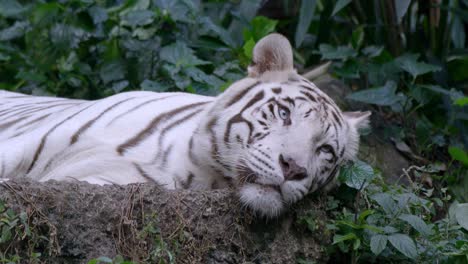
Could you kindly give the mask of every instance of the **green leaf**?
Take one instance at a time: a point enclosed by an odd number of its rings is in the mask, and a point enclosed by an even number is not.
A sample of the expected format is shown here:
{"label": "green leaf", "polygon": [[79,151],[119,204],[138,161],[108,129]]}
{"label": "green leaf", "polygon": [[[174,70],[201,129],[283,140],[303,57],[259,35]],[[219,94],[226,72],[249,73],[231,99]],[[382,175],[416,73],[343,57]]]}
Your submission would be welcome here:
{"label": "green leaf", "polygon": [[[151,0],[136,0],[134,1],[128,0],[127,1],[132,3],[125,9],[121,11],[121,14],[123,14],[127,11],[144,10],[148,9],[150,8]],[[173,1],[176,2],[181,2],[179,1]]]}
{"label": "green leaf", "polygon": [[468,230],[468,203],[463,203],[465,204],[459,204],[457,205],[455,213],[456,219],[459,225],[463,227],[467,232]]}
{"label": "green leaf", "polygon": [[193,66],[210,64],[210,62],[205,61],[201,60],[194,55],[194,51],[191,49],[184,43],[180,41],[176,42],[164,47],[160,50],[160,56],[162,60],[173,64],[177,66]]}
{"label": "green leaf", "polygon": [[445,95],[450,96],[450,91],[438,85],[420,85],[417,87],[421,87],[429,90],[435,93],[441,94]]}
{"label": "green leaf", "polygon": [[297,264],[316,264],[316,262],[312,260],[308,260],[300,258],[297,260]]}
{"label": "green leaf", "polygon": [[397,86],[395,82],[391,81],[387,81],[385,85],[381,87],[364,90],[359,91],[351,94],[346,97],[349,99],[365,103],[378,105],[385,106],[391,106],[404,100],[396,94]]}
{"label": "green leaf", "polygon": [[388,240],[386,235],[382,235],[379,234],[372,236],[370,242],[371,251],[376,255],[379,255],[385,248],[387,244],[387,240]]}
{"label": "green leaf", "polygon": [[5,62],[9,61],[11,58],[11,56],[7,55],[4,54],[0,52],[0,61]]}
{"label": "green leaf", "polygon": [[255,42],[251,37],[244,45],[243,48],[244,55],[250,60],[252,60],[253,52],[254,47],[256,43]]}
{"label": "green leaf", "polygon": [[409,224],[420,233],[426,236],[428,236],[432,234],[433,233],[431,228],[419,217],[415,215],[407,214],[403,214],[398,217],[398,218],[408,223]]}
{"label": "green leaf", "polygon": [[120,61],[113,61],[115,62],[108,63],[101,67],[99,74],[104,83],[105,84],[106,84],[112,81],[122,80],[125,76],[125,65]]}
{"label": "green leaf", "polygon": [[[389,81],[393,81],[397,84],[400,80],[400,74],[402,71],[395,61],[391,61],[383,64],[375,63],[370,63],[366,66],[369,77],[369,81],[371,86],[381,86],[385,85]],[[386,53],[385,49],[382,53]]]}
{"label": "green leaf", "polygon": [[390,194],[386,193],[378,193],[371,196],[371,199],[378,203],[382,208],[388,215],[393,215],[393,214],[397,209],[397,205],[395,201],[393,199]]}
{"label": "green leaf", "polygon": [[117,38],[113,38],[105,42],[103,42],[105,49],[105,51],[102,57],[105,62],[110,62],[118,59],[121,55],[119,44],[119,40]]}
{"label": "green leaf", "polygon": [[72,48],[78,48],[79,43],[89,35],[85,31],[79,28],[70,25],[58,23],[54,25],[50,31],[50,39],[56,48],[62,49],[67,51]]}
{"label": "green leaf", "polygon": [[247,21],[251,20],[257,13],[258,9],[261,8],[263,2],[261,1],[263,0],[242,0],[244,1],[240,1],[239,12],[241,17]]}
{"label": "green leaf", "polygon": [[190,90],[191,86],[191,79],[185,76],[181,76],[183,75],[179,76],[175,76],[173,79],[175,83],[176,87],[183,91],[186,90]]}
{"label": "green leaf", "polygon": [[113,263],[112,259],[111,259],[107,257],[102,256],[102,257],[97,258],[98,261],[106,263]]}
{"label": "green leaf", "polygon": [[440,71],[442,67],[435,65],[429,64],[422,62],[418,62],[417,59],[419,55],[413,54],[406,54],[396,59],[396,61],[401,69],[411,74],[414,80],[418,75],[423,75],[430,72]]}
{"label": "green leaf", "polygon": [[451,190],[455,195],[456,198],[462,201],[468,201],[468,177],[464,176],[466,177],[463,177],[459,183],[460,184],[452,185],[451,186]]}
{"label": "green leaf", "polygon": [[31,21],[35,24],[51,20],[57,17],[57,14],[62,6],[58,3],[44,3],[42,4],[41,4],[35,8],[32,14]]}
{"label": "green leaf", "polygon": [[164,0],[155,0],[154,2],[156,6],[158,6],[163,13],[167,12],[172,20],[176,21],[184,22],[189,24],[193,24],[196,20],[193,12],[196,11],[196,7],[192,1],[186,1]]}
{"label": "green leaf", "polygon": [[432,93],[423,87],[422,87],[418,85],[408,87],[410,88],[409,93],[411,96],[411,97],[415,99],[419,104],[424,105],[430,102],[430,100],[434,97],[433,93]]}
{"label": "green leaf", "polygon": [[155,15],[152,11],[146,10],[136,10],[130,12],[125,15],[125,19],[124,22],[129,23],[127,24],[133,27],[149,25],[150,24],[154,21],[154,15]]}
{"label": "green leaf", "polygon": [[339,76],[343,77],[344,78],[356,78],[356,79],[360,77],[359,73],[361,69],[361,67],[360,69],[361,63],[356,60],[347,60],[342,66],[334,68],[335,73]]}
{"label": "green leaf", "polygon": [[353,250],[355,250],[355,251],[359,249],[361,244],[361,240],[358,238],[357,237],[354,241],[353,246]]}
{"label": "green leaf", "polygon": [[375,211],[373,210],[368,209],[366,210],[359,214],[359,215],[358,219],[361,224],[369,215],[371,215],[375,213]]}
{"label": "green leaf", "polygon": [[340,220],[335,222],[338,223],[336,224],[348,226],[354,229],[362,229],[362,226],[354,223],[354,222],[347,220]]}
{"label": "green leaf", "polygon": [[34,82],[39,83],[45,82],[48,79],[42,74],[29,71],[21,71],[16,74],[15,78],[18,79]]}
{"label": "green leaf", "polygon": [[299,47],[303,41],[306,34],[308,30],[314,14],[317,1],[313,0],[308,0],[306,1],[301,1],[301,5],[300,9],[299,20],[296,28],[295,37],[295,47]]}
{"label": "green leaf", "polygon": [[356,234],[352,233],[349,233],[345,235],[334,235],[333,240],[333,244],[335,244],[348,240],[355,239],[357,238]]}
{"label": "green leaf", "polygon": [[457,16],[453,16],[453,24],[451,28],[451,36],[452,42],[455,48],[462,49],[465,47],[466,40],[466,36],[464,28],[464,23],[463,23],[461,18]]}
{"label": "green leaf", "polygon": [[119,93],[120,92],[124,89],[129,85],[129,82],[126,80],[121,80],[123,81],[119,81],[114,83],[113,82],[112,89],[115,93]]}
{"label": "green leaf", "polygon": [[322,60],[345,60],[351,57],[355,57],[357,56],[357,52],[351,47],[347,46],[340,46],[336,47],[336,48],[328,44],[320,44],[318,53],[322,55]]}
{"label": "green leaf", "polygon": [[79,59],[75,51],[73,51],[65,58],[66,57],[61,57],[58,61],[57,68],[62,72],[69,72],[73,70],[75,65],[75,64],[79,62]]}
{"label": "green leaf", "polygon": [[398,234],[393,234],[389,236],[388,235],[388,239],[393,246],[400,252],[407,257],[412,259],[416,258],[418,254],[417,251],[416,246],[413,240],[408,236],[404,234],[396,233]]}
{"label": "green leaf", "polygon": [[450,146],[452,147],[449,147],[448,151],[452,159],[459,161],[466,166],[468,166],[468,154],[462,149],[454,146]]}
{"label": "green leaf", "polygon": [[14,39],[23,36],[26,32],[29,27],[29,22],[25,21],[16,21],[12,26],[4,29],[0,31],[0,41],[6,41]]}
{"label": "green leaf", "polygon": [[363,26],[359,26],[359,27],[355,29],[352,33],[351,40],[352,45],[354,49],[358,49],[362,46],[364,39],[364,35],[365,35]]}
{"label": "green leaf", "polygon": [[157,28],[153,27],[145,28],[139,27],[132,31],[132,36],[140,40],[148,40],[155,35],[156,31],[157,33]]}
{"label": "green leaf", "polygon": [[209,75],[205,73],[201,70],[195,67],[189,67],[185,69],[184,68],[184,73],[195,81],[201,83],[205,83],[213,87],[218,87],[222,85],[223,81],[213,75]]}
{"label": "green leaf", "polygon": [[463,81],[468,79],[468,71],[464,70],[468,68],[468,56],[456,56],[447,61],[447,71],[453,81],[458,82]]}
{"label": "green leaf", "polygon": [[243,34],[244,40],[249,40],[247,39],[253,38],[253,40],[258,41],[265,36],[275,31],[278,21],[270,19],[266,17],[262,16],[257,16],[252,20],[250,25],[252,29],[248,30],[244,30]]}
{"label": "green leaf", "polygon": [[375,176],[375,174],[372,167],[366,163],[359,160],[357,160],[351,166],[347,166],[343,167],[340,171],[339,179],[343,182],[348,186],[352,188],[360,190],[368,186]]}
{"label": "green leaf", "polygon": [[411,0],[394,0],[395,7],[396,11],[397,19],[397,23],[400,24],[403,18],[407,12],[409,6],[411,2]]}
{"label": "green leaf", "polygon": [[12,236],[12,233],[9,227],[5,225],[4,227],[3,225],[2,232],[0,238],[0,244],[7,242],[9,242]]}
{"label": "green leaf", "polygon": [[454,105],[463,106],[467,105],[468,103],[468,97],[464,96],[466,97],[459,98],[454,101]]}
{"label": "green leaf", "polygon": [[239,74],[244,71],[239,67],[238,63],[234,62],[227,62],[223,64],[222,64],[217,67],[213,73],[218,76],[222,78],[229,74],[230,73],[237,73]]}
{"label": "green leaf", "polygon": [[14,0],[4,0],[0,1],[0,16],[7,17],[7,18],[12,17],[18,16],[26,10],[18,1]]}
{"label": "green leaf", "polygon": [[224,44],[231,46],[235,46],[235,42],[234,41],[227,30],[222,27],[217,25],[208,17],[203,17],[200,19],[200,23],[202,26],[202,28],[208,32],[212,32],[216,34],[213,34],[225,43]]}
{"label": "green leaf", "polygon": [[172,87],[171,86],[169,83],[165,83],[146,79],[140,84],[142,90],[146,91],[163,92],[167,91],[168,90]]}
{"label": "green leaf", "polygon": [[382,53],[383,49],[384,49],[383,46],[378,46],[370,45],[372,46],[368,46],[363,49],[362,48],[362,53],[368,57],[371,58],[378,56]]}
{"label": "green leaf", "polygon": [[340,11],[348,5],[351,1],[352,0],[338,0],[337,3],[336,3],[331,16],[334,16]]}
{"label": "green leaf", "polygon": [[96,25],[101,23],[107,21],[108,17],[107,12],[107,10],[101,7],[97,6],[94,6],[88,9],[88,13],[91,17],[93,21],[94,24]]}
{"label": "green leaf", "polygon": [[361,225],[362,230],[363,229],[366,229],[371,231],[375,233],[384,233],[384,230],[379,227],[378,227],[371,225],[363,224],[365,225]]}

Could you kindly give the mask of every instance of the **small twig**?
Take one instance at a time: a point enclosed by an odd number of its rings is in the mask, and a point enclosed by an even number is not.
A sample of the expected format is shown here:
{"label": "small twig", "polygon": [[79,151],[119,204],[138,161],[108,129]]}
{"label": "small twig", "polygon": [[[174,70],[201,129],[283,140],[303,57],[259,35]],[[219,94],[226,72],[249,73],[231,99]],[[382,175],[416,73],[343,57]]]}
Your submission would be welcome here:
{"label": "small twig", "polygon": [[354,223],[358,222],[357,221],[358,214],[358,210],[357,210],[361,192],[365,185],[367,181],[367,179],[364,179],[363,183],[362,184],[358,190],[357,194],[356,195],[355,206],[354,210],[355,208],[354,219]]}

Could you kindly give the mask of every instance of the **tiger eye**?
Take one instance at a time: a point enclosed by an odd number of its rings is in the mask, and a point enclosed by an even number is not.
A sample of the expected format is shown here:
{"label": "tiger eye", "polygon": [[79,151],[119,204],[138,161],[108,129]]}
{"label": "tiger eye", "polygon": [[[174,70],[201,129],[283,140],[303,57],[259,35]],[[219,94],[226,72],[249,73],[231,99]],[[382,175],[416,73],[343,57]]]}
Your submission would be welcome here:
{"label": "tiger eye", "polygon": [[280,108],[278,111],[279,115],[281,119],[285,120],[289,119],[290,115],[290,113],[287,109],[283,108]]}
{"label": "tiger eye", "polygon": [[329,145],[327,144],[325,144],[323,145],[318,148],[317,149],[317,153],[323,152],[324,153],[331,153],[333,152],[333,148]]}

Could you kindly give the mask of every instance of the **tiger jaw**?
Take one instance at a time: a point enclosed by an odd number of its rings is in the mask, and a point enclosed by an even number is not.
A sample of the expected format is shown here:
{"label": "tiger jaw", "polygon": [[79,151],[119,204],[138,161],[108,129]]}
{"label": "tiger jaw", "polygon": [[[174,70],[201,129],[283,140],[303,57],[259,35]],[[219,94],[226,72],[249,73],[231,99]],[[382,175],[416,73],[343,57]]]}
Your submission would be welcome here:
{"label": "tiger jaw", "polygon": [[292,204],[303,198],[307,192],[307,188],[303,186],[302,181],[288,180],[283,180],[280,184],[268,183],[263,183],[258,180],[259,176],[252,171],[251,169],[247,168],[240,174],[238,186],[240,199],[243,204],[247,206],[257,213],[265,217],[275,217],[282,213],[288,205]]}
{"label": "tiger jaw", "polygon": [[246,183],[239,188],[239,195],[242,203],[250,208],[261,216],[273,218],[279,215],[290,205],[303,198],[305,194],[305,187],[295,186],[294,182],[286,181],[280,185],[273,185],[254,183]]}
{"label": "tiger jaw", "polygon": [[256,186],[265,190],[270,190],[275,191],[281,193],[281,190],[280,185],[276,184],[268,184],[262,183],[257,180],[258,178],[257,174],[247,167],[243,172],[240,177],[239,185],[242,187],[247,184],[250,184]]}
{"label": "tiger jaw", "polygon": [[243,204],[247,206],[257,213],[265,217],[276,217],[284,211],[285,207],[285,203],[282,197],[281,191],[278,191],[276,187],[274,188],[268,187],[264,185],[254,184],[250,183],[242,186],[239,190],[239,198]]}

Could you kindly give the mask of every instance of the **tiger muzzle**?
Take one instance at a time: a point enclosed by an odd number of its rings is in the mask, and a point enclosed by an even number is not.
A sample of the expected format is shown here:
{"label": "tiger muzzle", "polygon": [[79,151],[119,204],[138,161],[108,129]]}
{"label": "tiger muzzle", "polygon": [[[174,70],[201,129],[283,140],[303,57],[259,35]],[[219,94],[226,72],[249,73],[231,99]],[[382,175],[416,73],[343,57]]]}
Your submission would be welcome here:
{"label": "tiger muzzle", "polygon": [[302,180],[307,177],[307,172],[306,168],[300,166],[291,158],[286,157],[286,159],[281,153],[279,156],[279,163],[283,173],[285,181],[298,181]]}

